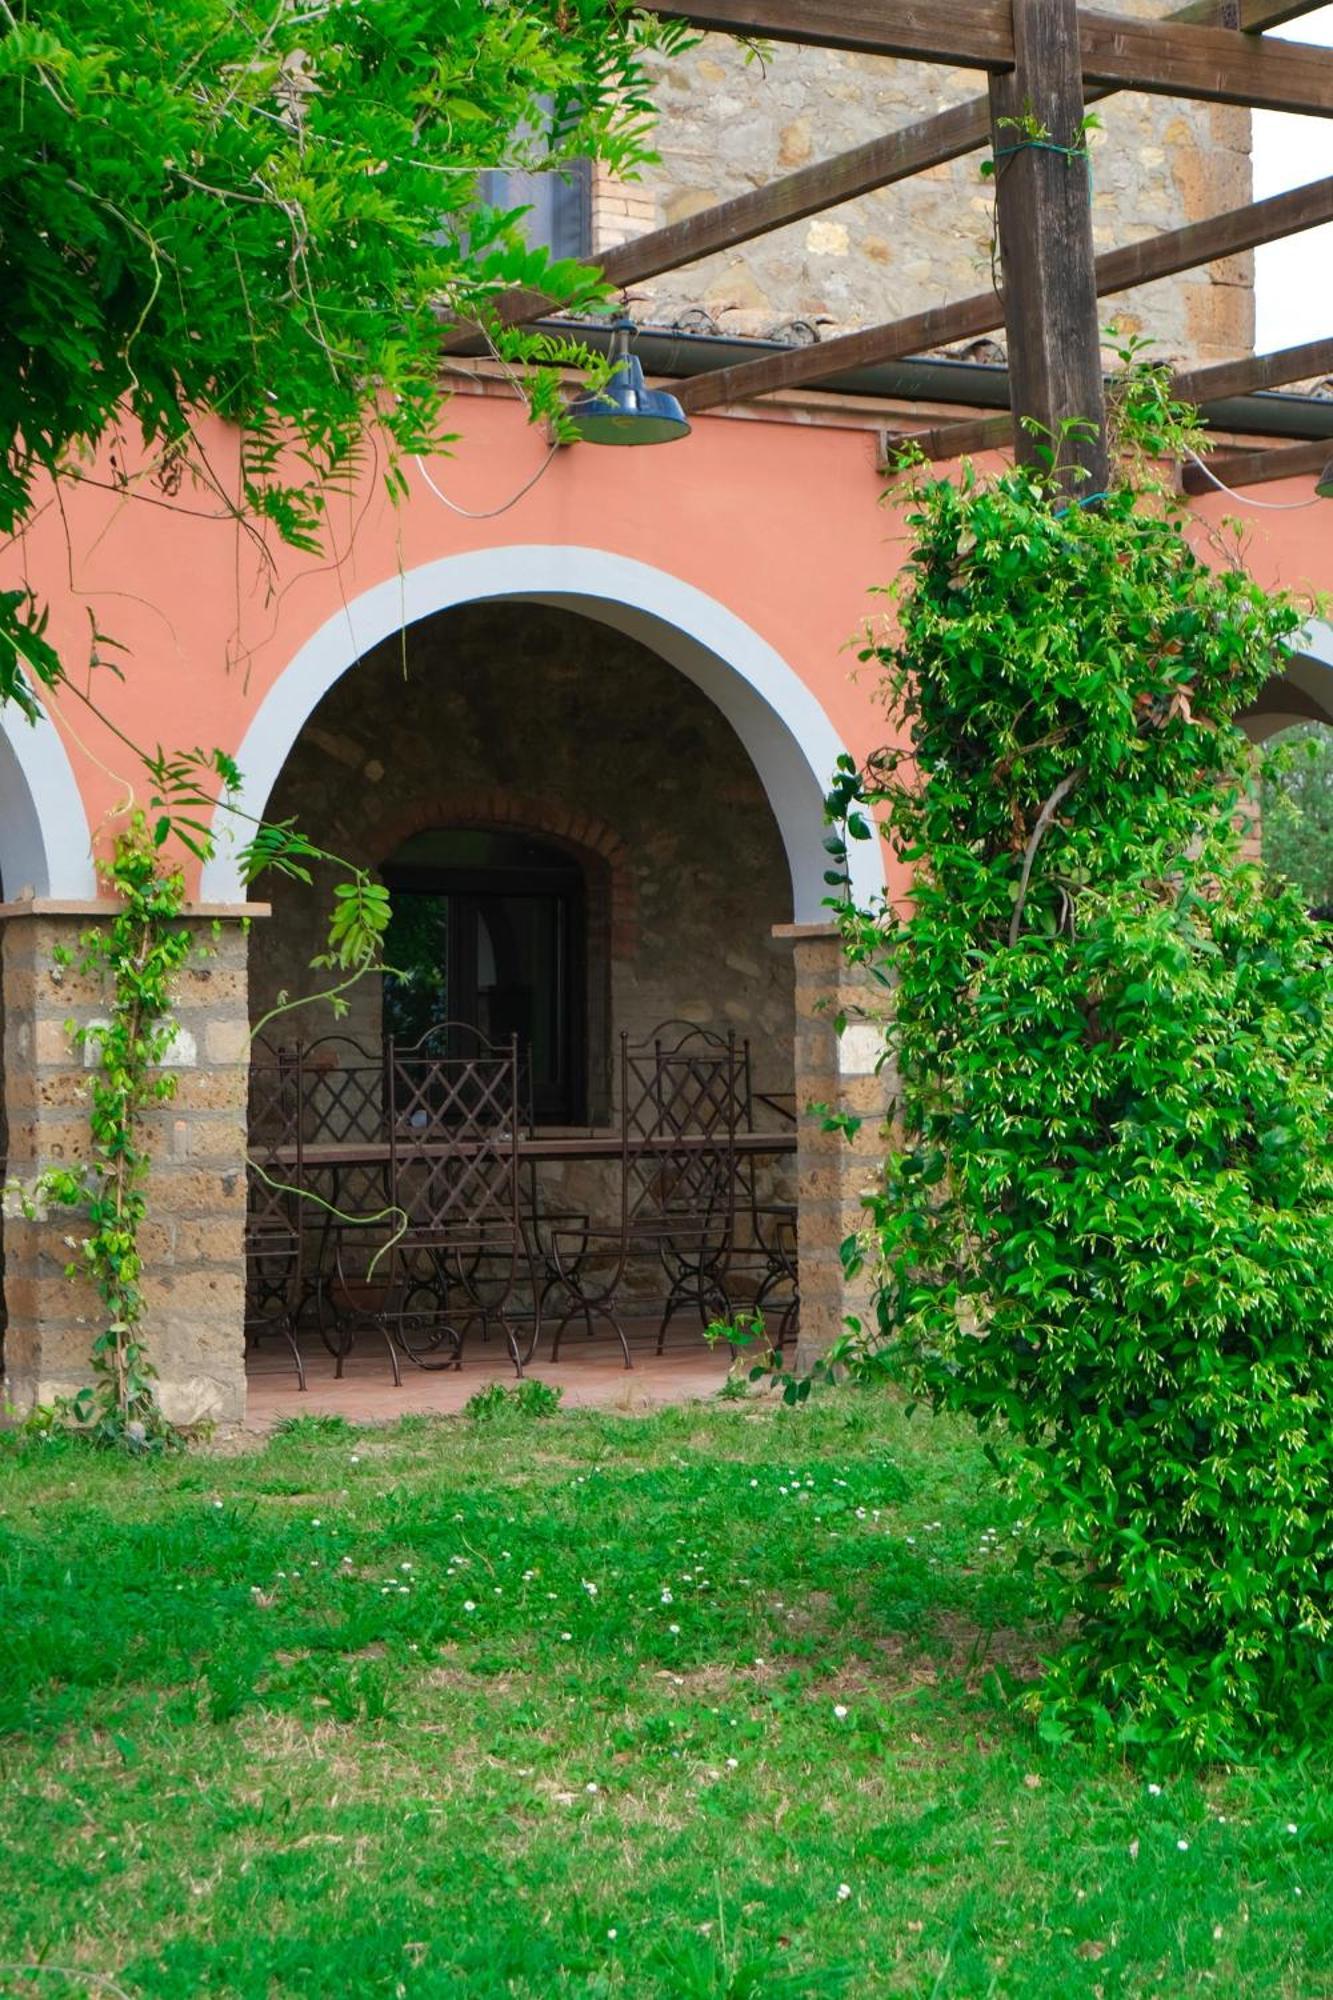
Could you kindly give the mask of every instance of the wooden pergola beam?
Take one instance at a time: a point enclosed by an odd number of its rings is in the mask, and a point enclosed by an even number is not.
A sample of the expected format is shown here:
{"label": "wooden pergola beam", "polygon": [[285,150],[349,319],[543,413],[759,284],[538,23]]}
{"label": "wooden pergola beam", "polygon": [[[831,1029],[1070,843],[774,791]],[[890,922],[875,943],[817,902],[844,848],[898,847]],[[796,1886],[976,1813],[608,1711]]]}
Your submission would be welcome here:
{"label": "wooden pergola beam", "polygon": [[[993,290],[804,348],[793,348],[704,374],[679,386],[681,403],[694,412],[820,381],[834,375],[938,348],[995,330],[1004,321],[1004,300]],[[1095,265],[1097,292],[1103,296],[1245,251],[1333,220],[1333,176],[1306,186],[1101,255]]]}
{"label": "wooden pergola beam", "polygon": [[[1243,37],[1230,28],[1175,21],[1142,21],[1086,10],[1079,15],[1079,50],[1083,79],[1091,84],[1320,116],[1333,116],[1333,51],[1314,45]],[[1014,67],[1011,0],[830,0],[675,0],[655,9],[707,30],[999,72]]]}
{"label": "wooden pergola beam", "polygon": [[1222,490],[1243,488],[1287,478],[1319,475],[1333,460],[1333,439],[1306,442],[1290,446],[1219,456],[1206,467],[1201,463],[1189,462],[1183,467],[1181,477],[1184,491],[1192,495],[1204,495]]}
{"label": "wooden pergola beam", "polygon": [[[1172,382],[1173,392],[1182,400],[1199,405],[1277,387],[1333,371],[1333,338],[1325,338],[1260,355],[1176,373]],[[1004,446],[1010,439],[1011,414],[1006,410],[911,432],[884,433],[883,462],[899,447],[910,444],[930,461],[950,460]]]}
{"label": "wooden pergola beam", "polygon": [[[898,182],[976,150],[989,139],[989,98],[982,95],[699,212],[694,216],[613,248],[599,259],[602,276],[612,287],[628,288]],[[1251,35],[1287,22],[1326,3],[1322,0],[1241,0],[1241,26]],[[496,320],[501,326],[524,324],[557,309],[552,299],[531,290],[512,290],[495,301]],[[1194,0],[1165,18],[1169,21],[1226,24],[1237,0]],[[455,351],[476,337],[477,328],[466,327],[445,336],[443,351]],[[1085,91],[1088,104],[1114,94],[1110,87]]]}

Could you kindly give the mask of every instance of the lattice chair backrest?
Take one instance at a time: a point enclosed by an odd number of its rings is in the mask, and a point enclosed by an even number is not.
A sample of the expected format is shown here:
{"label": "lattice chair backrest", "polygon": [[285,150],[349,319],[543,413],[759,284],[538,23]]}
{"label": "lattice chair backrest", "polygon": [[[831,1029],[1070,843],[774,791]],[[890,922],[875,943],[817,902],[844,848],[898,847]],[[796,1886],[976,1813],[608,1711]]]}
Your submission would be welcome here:
{"label": "lattice chair backrest", "polygon": [[658,1029],[650,1041],[634,1045],[622,1035],[621,1113],[626,1177],[626,1205],[631,1217],[683,1217],[707,1226],[732,1212],[735,1200],[735,1139],[746,1117],[748,1090],[748,1044],[739,1047],[733,1035],[722,1036],[689,1023],[671,1022]]}
{"label": "lattice chair backrest", "polygon": [[503,1046],[489,1042],[468,1024],[444,1024],[404,1051],[390,1040],[387,1051],[393,1198],[406,1211],[413,1233],[441,1241],[517,1239],[519,1212],[518,1142],[520,1131],[519,1061],[516,1037]]}
{"label": "lattice chair backrest", "polygon": [[350,1036],[332,1034],[296,1048],[295,1058],[300,1070],[303,1139],[307,1145],[343,1145],[358,1141],[377,1142],[385,1137],[385,1086],[383,1057]]}

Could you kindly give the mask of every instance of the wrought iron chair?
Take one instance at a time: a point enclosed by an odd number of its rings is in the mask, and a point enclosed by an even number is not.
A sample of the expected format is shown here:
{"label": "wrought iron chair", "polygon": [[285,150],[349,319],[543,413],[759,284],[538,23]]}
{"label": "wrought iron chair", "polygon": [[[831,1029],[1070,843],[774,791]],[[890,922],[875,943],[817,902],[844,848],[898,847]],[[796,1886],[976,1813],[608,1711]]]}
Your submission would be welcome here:
{"label": "wrought iron chair", "polygon": [[406,1050],[388,1040],[385,1053],[389,1199],[394,1213],[388,1226],[368,1235],[343,1227],[337,1234],[337,1281],[345,1296],[355,1296],[386,1339],[396,1384],[401,1382],[400,1356],[425,1369],[459,1367],[467,1329],[500,1327],[517,1373],[522,1374],[524,1356],[516,1328],[525,1315],[518,1295],[525,1272],[531,1283],[528,1243],[521,1223],[519,1170],[520,1102],[517,1044],[493,1045],[467,1024],[446,1023]]}
{"label": "wrought iron chair", "polygon": [[545,1289],[544,1304],[559,1290],[566,1305],[552,1335],[551,1360],[557,1360],[564,1331],[575,1317],[612,1327],[628,1368],[633,1365],[624,1323],[631,1270],[647,1262],[667,1281],[657,1334],[660,1353],[672,1315],[683,1305],[693,1306],[705,1326],[712,1314],[727,1311],[725,1273],[734,1238],[737,1188],[735,1139],[744,1109],[744,1065],[733,1036],[721,1037],[687,1022],[669,1022],[642,1045],[621,1037],[619,1084],[618,1218],[614,1224],[552,1229],[550,1243],[555,1270]]}
{"label": "wrought iron chair", "polygon": [[301,1203],[302,1183],[300,1101],[293,1065],[263,1043],[249,1072],[247,1198],[244,1239],[246,1266],[245,1336],[252,1346],[267,1332],[280,1332],[291,1351],[301,1391],[307,1389],[305,1366],[296,1331],[304,1295],[304,1220]]}
{"label": "wrought iron chair", "polygon": [[[737,1235],[727,1276],[730,1316],[743,1309],[768,1318],[777,1314],[777,1331],[770,1336],[777,1351],[782,1351],[798,1322],[800,1301],[797,1214],[796,1202],[775,1197],[764,1162],[753,1154],[738,1159],[738,1206]],[[749,1083],[747,1046],[746,1131],[760,1130],[759,1117],[766,1119],[764,1129],[795,1128],[797,1121],[795,1093],[752,1091]]]}
{"label": "wrought iron chair", "polygon": [[[312,1310],[322,1342],[335,1360],[335,1377],[340,1379],[359,1330],[374,1322],[362,1285],[340,1278],[338,1246],[341,1233],[372,1231],[380,1242],[393,1205],[390,1199],[384,1057],[348,1035],[331,1034],[285,1052],[300,1107],[307,1273],[302,1311]],[[369,1157],[356,1157],[358,1145],[371,1149]],[[373,1157],[378,1147],[386,1148],[381,1158]]]}

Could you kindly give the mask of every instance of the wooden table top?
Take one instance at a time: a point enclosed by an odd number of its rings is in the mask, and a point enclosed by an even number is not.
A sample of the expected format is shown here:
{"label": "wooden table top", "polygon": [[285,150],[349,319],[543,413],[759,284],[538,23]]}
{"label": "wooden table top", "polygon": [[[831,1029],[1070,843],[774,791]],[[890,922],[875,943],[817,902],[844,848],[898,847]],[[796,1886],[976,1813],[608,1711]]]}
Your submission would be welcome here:
{"label": "wooden table top", "polygon": [[[400,1163],[467,1153],[468,1142],[455,1139],[434,1141],[409,1133],[392,1150],[387,1140],[359,1140],[311,1143],[300,1148],[299,1158],[307,1168],[386,1164],[395,1150]],[[792,1155],[798,1150],[795,1130],[780,1132],[743,1132],[733,1136],[696,1134],[648,1136],[631,1139],[628,1150],[632,1156],[656,1153],[667,1155],[730,1151],[747,1157]],[[568,1161],[617,1159],[626,1148],[620,1133],[586,1131],[566,1133],[542,1132],[520,1135],[515,1148],[520,1161]],[[296,1163],[299,1148],[293,1144],[276,1148],[265,1157],[287,1164]]]}
{"label": "wooden table top", "polygon": [[[293,1167],[299,1155],[304,1166],[380,1166],[394,1151],[402,1163],[468,1153],[467,1140],[432,1140],[407,1132],[392,1149],[386,1140],[339,1140],[303,1146],[275,1146],[265,1157]],[[794,1153],[798,1145],[796,1132],[736,1132],[734,1140],[701,1132],[684,1132],[677,1137],[666,1133],[630,1139],[629,1155],[701,1152],[736,1152],[750,1158]],[[625,1144],[618,1132],[523,1132],[515,1145],[519,1160],[618,1160]]]}

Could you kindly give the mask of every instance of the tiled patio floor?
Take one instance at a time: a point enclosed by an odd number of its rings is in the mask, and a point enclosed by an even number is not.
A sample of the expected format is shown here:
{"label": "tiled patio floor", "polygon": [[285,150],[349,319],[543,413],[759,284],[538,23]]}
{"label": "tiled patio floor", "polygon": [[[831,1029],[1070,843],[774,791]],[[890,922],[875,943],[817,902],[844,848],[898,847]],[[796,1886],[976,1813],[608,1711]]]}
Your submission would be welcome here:
{"label": "tiled patio floor", "polygon": [[[315,1334],[301,1340],[309,1388],[300,1392],[290,1354],[281,1339],[268,1339],[249,1353],[246,1430],[263,1433],[287,1416],[339,1414],[356,1423],[387,1423],[405,1414],[454,1414],[478,1389],[493,1381],[512,1386],[515,1376],[499,1340],[467,1348],[461,1370],[423,1371],[404,1361],[402,1388],[394,1386],[387,1350],[378,1334],[366,1333],[346,1362],[342,1380],[335,1379],[333,1361]],[[629,1332],[635,1367],[627,1371],[613,1338],[568,1337],[555,1364],[539,1355],[526,1373],[563,1388],[565,1407],[599,1406],[631,1413],[664,1404],[715,1396],[728,1372],[727,1350],[710,1350],[696,1332],[673,1325],[666,1353],[656,1356],[651,1336]]]}

